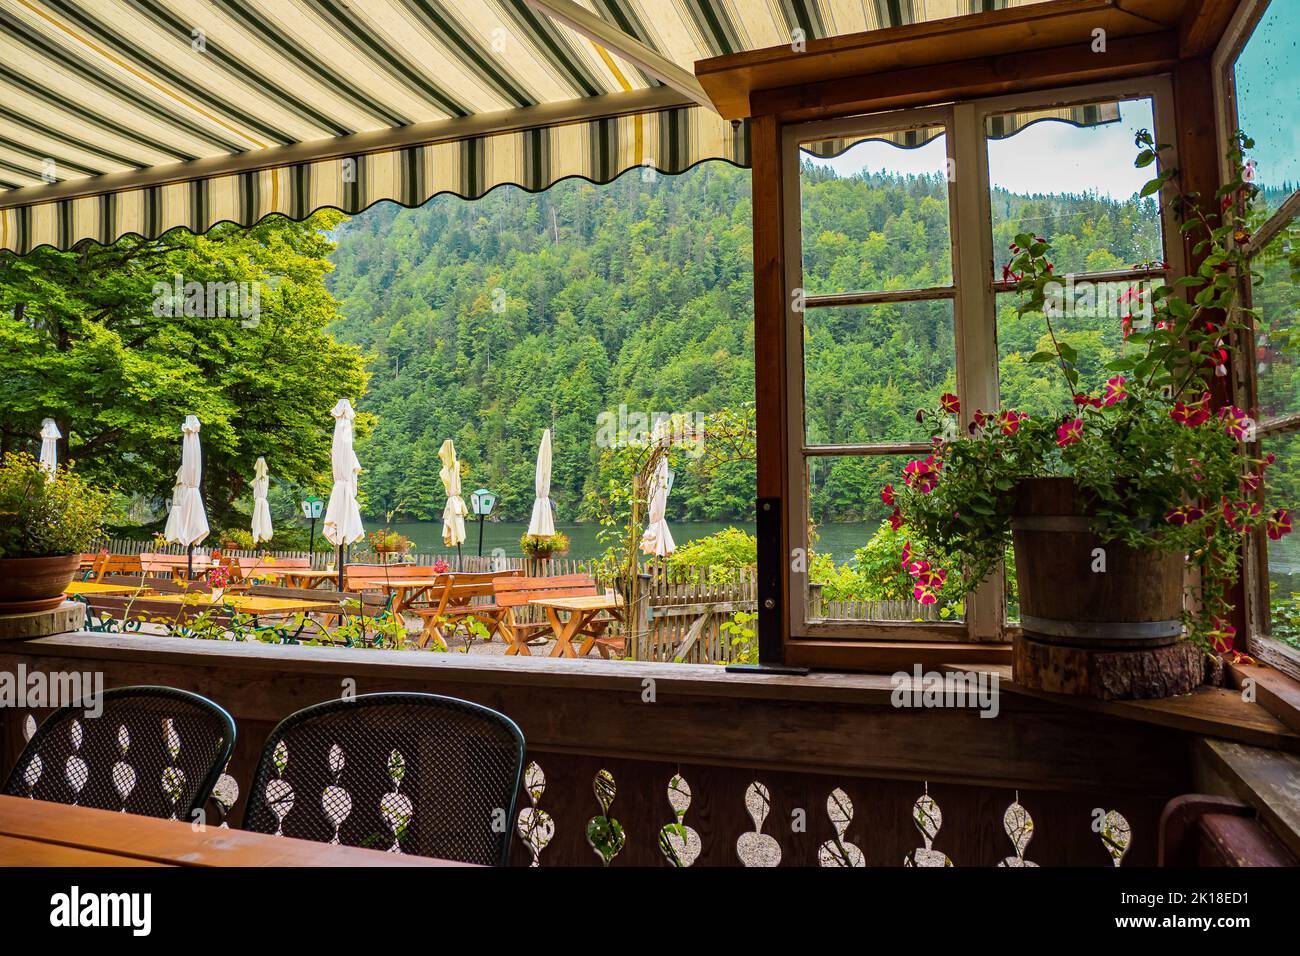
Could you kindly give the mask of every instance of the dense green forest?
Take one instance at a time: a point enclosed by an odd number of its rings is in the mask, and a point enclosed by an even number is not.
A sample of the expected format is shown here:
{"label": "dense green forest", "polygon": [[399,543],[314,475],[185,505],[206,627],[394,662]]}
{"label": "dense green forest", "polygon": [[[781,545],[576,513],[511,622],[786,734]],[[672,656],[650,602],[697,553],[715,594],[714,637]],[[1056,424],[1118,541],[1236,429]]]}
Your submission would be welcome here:
{"label": "dense green forest", "polygon": [[[525,519],[531,506],[533,459],[542,428],[554,429],[555,463],[552,491],[561,521],[582,518],[581,502],[601,479],[595,442],[598,414],[613,411],[709,412],[753,401],[751,236],[749,173],[710,162],[678,177],[626,175],[606,187],[571,180],[535,196],[507,186],[474,203],[443,196],[415,210],[379,205],[341,226],[330,283],[343,315],[333,332],[371,355],[372,379],[360,406],[378,419],[373,432],[359,442],[370,512],[432,519],[443,508],[436,453],[443,438],[452,437],[468,470],[466,486],[485,485],[500,493],[503,517]],[[816,443],[923,439],[913,411],[954,387],[955,351],[951,305],[943,301],[807,311],[807,429]],[[946,180],[939,176],[866,173],[841,178],[827,166],[805,163],[801,179],[807,292],[923,288],[951,282]],[[995,247],[1004,255],[1014,233],[1028,229],[1053,238],[1060,271],[1107,270],[1162,258],[1153,201],[1120,202],[1094,195],[1016,195],[998,189],[993,196]],[[1027,363],[1048,334],[1042,316],[1016,316],[1014,294],[999,302],[1000,372],[1004,405],[1036,412],[1067,407],[1070,398],[1044,367]],[[881,517],[878,489],[896,476],[903,462],[884,458],[819,459],[812,475],[814,517],[819,521]],[[753,496],[752,470],[741,465],[701,488],[684,474],[672,492],[675,518],[746,520]],[[1109,316],[1069,317],[1057,325],[1080,353],[1084,380],[1099,388],[1123,337],[1118,312]]]}

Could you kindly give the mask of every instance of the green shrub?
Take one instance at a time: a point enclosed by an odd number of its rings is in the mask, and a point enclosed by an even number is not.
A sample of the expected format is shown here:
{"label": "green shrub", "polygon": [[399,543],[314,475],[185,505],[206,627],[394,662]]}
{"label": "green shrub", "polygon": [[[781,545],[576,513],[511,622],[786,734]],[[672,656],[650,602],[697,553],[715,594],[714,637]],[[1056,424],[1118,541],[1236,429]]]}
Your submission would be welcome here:
{"label": "green shrub", "polygon": [[569,537],[560,531],[550,536],[543,536],[524,534],[520,540],[520,546],[523,553],[528,557],[534,559],[543,559],[555,556],[562,556],[568,552],[570,545]]}
{"label": "green shrub", "polygon": [[706,569],[710,583],[721,583],[735,578],[738,571],[755,567],[757,545],[755,536],[735,527],[729,527],[706,537],[697,539],[679,547],[668,558],[670,573],[677,578],[684,578],[697,569]]}
{"label": "green shrub", "polygon": [[31,455],[11,452],[0,461],[0,557],[45,557],[83,552],[92,547],[102,536],[109,505],[109,495],[87,483],[70,468],[59,467],[52,482]]}

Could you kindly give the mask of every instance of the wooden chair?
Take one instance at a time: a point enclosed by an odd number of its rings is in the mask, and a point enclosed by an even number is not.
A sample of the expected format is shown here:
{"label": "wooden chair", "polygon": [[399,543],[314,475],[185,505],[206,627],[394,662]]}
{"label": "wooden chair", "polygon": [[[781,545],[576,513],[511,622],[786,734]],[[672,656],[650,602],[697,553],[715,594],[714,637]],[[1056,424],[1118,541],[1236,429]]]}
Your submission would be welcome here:
{"label": "wooden chair", "polygon": [[[510,644],[506,655],[528,654],[527,645],[553,629],[548,621],[531,621],[521,620],[515,609],[527,608],[533,599],[594,596],[599,594],[594,577],[585,573],[544,577],[501,577],[494,581],[494,597],[496,605],[506,611],[499,627]],[[595,639],[602,656],[608,656],[608,645],[617,643],[616,639],[604,638],[604,631],[617,619],[611,616],[602,616],[594,619],[582,633]]]}
{"label": "wooden chair", "polygon": [[103,582],[106,575],[131,574],[142,574],[142,567],[140,555],[126,555],[102,554],[98,555],[88,580]]}
{"label": "wooden chair", "polygon": [[422,629],[417,641],[422,648],[434,639],[446,650],[445,627],[454,631],[469,619],[477,620],[488,628],[488,642],[499,632],[506,639],[502,626],[507,609],[492,601],[480,600],[493,597],[495,581],[505,577],[515,577],[522,573],[516,569],[498,572],[448,573],[439,577],[446,579],[433,594],[428,605],[408,608],[422,620]]}

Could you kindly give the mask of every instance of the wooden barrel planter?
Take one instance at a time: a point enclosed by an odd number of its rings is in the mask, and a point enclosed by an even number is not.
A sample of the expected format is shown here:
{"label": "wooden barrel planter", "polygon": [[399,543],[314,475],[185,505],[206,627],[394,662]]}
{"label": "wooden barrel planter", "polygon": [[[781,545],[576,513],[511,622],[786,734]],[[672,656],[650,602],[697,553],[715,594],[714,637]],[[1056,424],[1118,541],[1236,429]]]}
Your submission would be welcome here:
{"label": "wooden barrel planter", "polygon": [[1189,693],[1204,680],[1203,654],[1182,638],[1184,562],[1182,555],[1136,551],[1116,542],[1103,543],[1091,529],[1091,520],[1072,480],[1063,477],[1023,481],[1017,489],[1012,521],[1022,631],[1013,643],[1013,680],[1036,689],[1111,699],[1155,698]]}

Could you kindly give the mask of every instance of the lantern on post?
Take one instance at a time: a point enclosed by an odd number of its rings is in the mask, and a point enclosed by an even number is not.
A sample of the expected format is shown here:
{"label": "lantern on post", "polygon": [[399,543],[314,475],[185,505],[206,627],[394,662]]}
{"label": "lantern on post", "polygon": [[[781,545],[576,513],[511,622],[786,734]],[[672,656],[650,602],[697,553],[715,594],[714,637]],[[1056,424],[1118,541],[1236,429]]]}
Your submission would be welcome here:
{"label": "lantern on post", "polygon": [[302,514],[310,520],[309,553],[309,560],[314,561],[314,537],[316,522],[322,515],[324,507],[323,500],[311,494],[301,502]]}
{"label": "lantern on post", "polygon": [[485,488],[480,488],[471,493],[470,498],[472,513],[478,516],[479,528],[478,555],[482,557],[483,535],[483,524],[486,517],[492,513],[496,500],[496,495]]}

